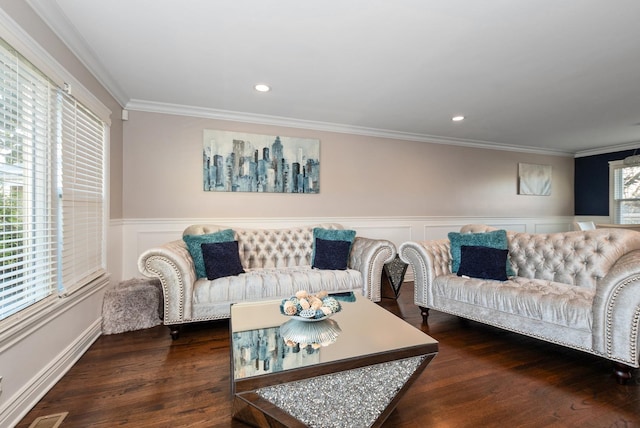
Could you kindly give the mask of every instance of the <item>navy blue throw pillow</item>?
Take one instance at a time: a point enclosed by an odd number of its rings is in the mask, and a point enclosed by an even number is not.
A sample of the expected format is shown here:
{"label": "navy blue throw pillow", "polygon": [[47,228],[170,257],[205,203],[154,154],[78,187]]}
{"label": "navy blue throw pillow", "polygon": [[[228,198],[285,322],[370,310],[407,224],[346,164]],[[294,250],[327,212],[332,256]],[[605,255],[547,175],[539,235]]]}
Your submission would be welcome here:
{"label": "navy blue throw pillow", "polygon": [[[352,245],[355,239],[356,234],[356,230],[334,229],[326,229],[317,227],[313,229],[313,237],[315,243],[315,239],[331,240],[338,241],[348,241]],[[312,266],[315,262],[315,254],[316,248],[314,244],[312,255]]]}
{"label": "navy blue throw pillow", "polygon": [[341,270],[346,270],[348,265],[348,260],[351,246],[351,242],[347,241],[333,240],[327,240],[316,238],[315,241],[315,254],[312,267],[318,269]]}
{"label": "navy blue throw pillow", "polygon": [[504,249],[499,249],[481,246],[467,246],[463,245],[461,248],[461,256],[460,265],[457,274],[459,276],[466,276],[474,278],[507,281],[506,264],[508,250]]}
{"label": "navy blue throw pillow", "polygon": [[203,256],[207,279],[212,280],[223,277],[231,276],[245,273],[240,260],[238,246],[238,241],[230,241],[232,242],[206,243],[201,244],[201,248]]}

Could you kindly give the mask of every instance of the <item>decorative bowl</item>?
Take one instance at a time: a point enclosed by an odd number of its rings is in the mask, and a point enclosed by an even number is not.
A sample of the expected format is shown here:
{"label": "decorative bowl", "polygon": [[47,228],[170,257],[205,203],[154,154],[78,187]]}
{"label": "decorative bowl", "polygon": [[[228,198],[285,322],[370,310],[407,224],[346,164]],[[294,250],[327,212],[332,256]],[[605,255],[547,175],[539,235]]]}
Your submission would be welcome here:
{"label": "decorative bowl", "polygon": [[302,346],[310,345],[316,348],[322,346],[327,346],[335,342],[341,330],[336,321],[331,319],[315,320],[323,322],[310,323],[306,322],[302,323],[297,319],[292,317],[292,319],[284,323],[280,328],[280,332],[282,337],[288,345],[292,346],[298,344]]}

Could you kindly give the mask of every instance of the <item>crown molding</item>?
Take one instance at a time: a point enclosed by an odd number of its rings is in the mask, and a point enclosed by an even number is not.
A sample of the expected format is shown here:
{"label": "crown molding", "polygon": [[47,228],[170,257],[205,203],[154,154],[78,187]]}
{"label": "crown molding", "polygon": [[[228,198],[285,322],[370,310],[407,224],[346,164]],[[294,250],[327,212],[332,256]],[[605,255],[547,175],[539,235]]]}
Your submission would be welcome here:
{"label": "crown molding", "polygon": [[640,140],[635,142],[629,143],[613,146],[609,146],[602,148],[582,151],[576,152],[574,158],[584,157],[602,154],[613,153],[621,151],[632,150],[640,150]]}
{"label": "crown molding", "polygon": [[166,103],[132,99],[125,106],[126,110],[148,112],[231,121],[305,129],[384,138],[440,144],[497,150],[540,154],[558,156],[573,156],[572,152],[508,145],[478,140],[464,139],[456,139],[439,136],[365,127],[276,116],[231,111]]}

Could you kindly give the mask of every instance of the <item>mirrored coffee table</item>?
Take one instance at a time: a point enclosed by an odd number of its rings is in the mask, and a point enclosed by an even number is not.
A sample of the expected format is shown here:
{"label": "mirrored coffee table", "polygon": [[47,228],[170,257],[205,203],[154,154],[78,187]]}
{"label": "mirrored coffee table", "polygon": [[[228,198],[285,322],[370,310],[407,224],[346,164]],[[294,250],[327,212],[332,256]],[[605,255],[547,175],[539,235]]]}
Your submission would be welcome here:
{"label": "mirrored coffee table", "polygon": [[[230,325],[231,333],[231,385],[233,397],[232,417],[253,426],[266,427],[380,427],[396,406],[401,397],[438,352],[437,341],[359,294],[353,302],[341,302],[342,310],[327,320],[316,323],[304,323],[279,314],[280,301],[245,302],[232,305]],[[299,336],[310,337],[310,343]]]}

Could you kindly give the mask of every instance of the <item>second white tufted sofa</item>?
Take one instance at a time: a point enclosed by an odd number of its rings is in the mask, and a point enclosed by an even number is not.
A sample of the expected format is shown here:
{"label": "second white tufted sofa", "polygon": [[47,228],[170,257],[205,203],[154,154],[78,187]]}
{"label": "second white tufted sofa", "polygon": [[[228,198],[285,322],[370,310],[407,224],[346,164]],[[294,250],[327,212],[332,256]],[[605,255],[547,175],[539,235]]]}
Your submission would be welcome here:
{"label": "second white tufted sofa", "polygon": [[184,240],[176,240],[143,252],[138,259],[139,270],[144,276],[161,279],[164,299],[164,324],[169,326],[173,339],[177,338],[182,324],[230,317],[230,304],[243,301],[273,299],[289,297],[299,290],[338,292],[358,292],[373,301],[381,300],[381,280],[384,264],[393,260],[396,254],[395,245],[390,241],[356,236],[351,249],[347,270],[326,270],[312,269],[311,264],[313,249],[313,227],[329,229],[343,229],[343,225],[332,223],[282,229],[253,229],[211,225],[193,225],[184,230],[183,235],[196,235],[213,233],[232,228],[237,242],[244,274],[210,280],[206,278],[197,278],[193,261]]}
{"label": "second white tufted sofa", "polygon": [[[618,382],[625,383],[631,376],[631,368],[639,368],[640,280],[640,232],[620,229],[598,229],[593,230],[546,234],[536,234],[507,231],[509,258],[516,275],[504,282],[462,277],[451,272],[450,243],[448,239],[403,243],[398,250],[401,259],[412,266],[415,279],[414,303],[421,308],[426,323],[429,308],[449,313],[597,355],[613,361],[616,366],[615,372]],[[484,225],[466,225],[460,232],[486,232],[498,229]]]}

